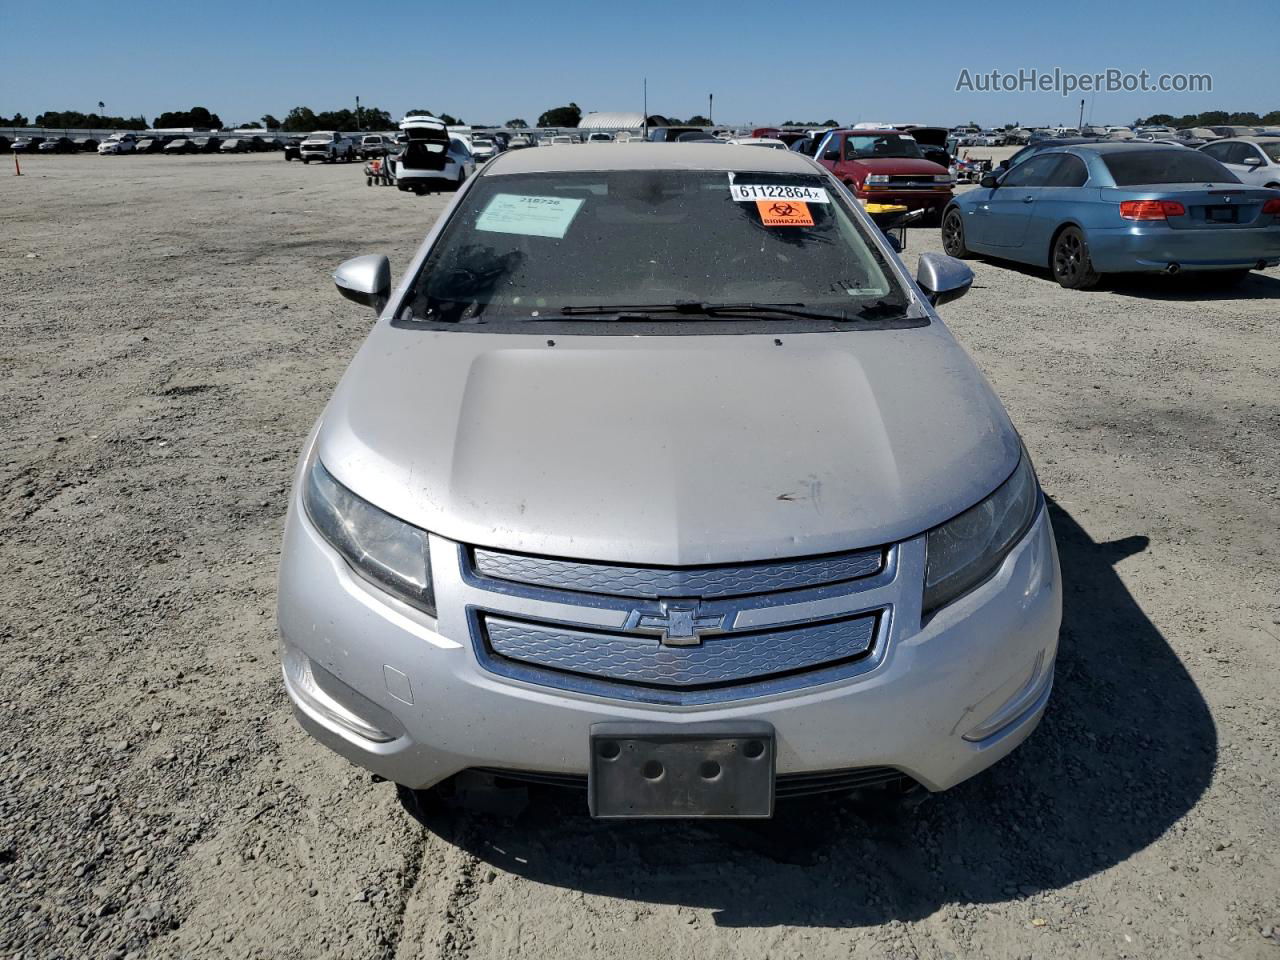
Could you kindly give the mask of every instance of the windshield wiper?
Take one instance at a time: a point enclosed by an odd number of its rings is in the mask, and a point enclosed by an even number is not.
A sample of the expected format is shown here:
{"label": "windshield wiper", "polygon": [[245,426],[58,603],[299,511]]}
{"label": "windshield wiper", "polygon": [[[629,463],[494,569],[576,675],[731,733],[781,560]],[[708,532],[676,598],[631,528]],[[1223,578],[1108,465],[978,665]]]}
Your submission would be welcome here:
{"label": "windshield wiper", "polygon": [[846,322],[852,318],[843,312],[835,314],[804,309],[804,303],[784,303],[774,304],[749,302],[739,303],[714,303],[691,301],[682,301],[668,304],[633,304],[629,305],[607,304],[584,306],[565,306],[558,312],[565,317],[584,316],[613,315],[627,319],[665,319],[664,315],[720,317],[725,316],[777,316],[838,322]]}

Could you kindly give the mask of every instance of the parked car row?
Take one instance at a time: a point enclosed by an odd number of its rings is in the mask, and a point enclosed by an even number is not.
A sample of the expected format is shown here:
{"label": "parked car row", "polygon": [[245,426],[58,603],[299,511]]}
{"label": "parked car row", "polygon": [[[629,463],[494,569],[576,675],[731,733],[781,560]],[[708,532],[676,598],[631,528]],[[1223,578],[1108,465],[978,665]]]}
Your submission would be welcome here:
{"label": "parked car row", "polygon": [[89,136],[70,137],[66,136],[52,137],[19,135],[11,139],[0,134],[0,152],[26,153],[39,152],[50,153],[92,152],[98,149],[99,142],[96,138]]}
{"label": "parked car row", "polygon": [[[187,153],[246,153],[285,150],[289,144],[301,138],[286,138],[270,134],[191,133],[185,134],[133,132],[114,133],[102,140],[91,136],[62,136],[20,135],[11,139],[0,134],[0,152],[29,153],[59,153],[96,152],[101,155],[148,153],[182,154]],[[382,137],[378,139],[390,142],[388,138]]]}

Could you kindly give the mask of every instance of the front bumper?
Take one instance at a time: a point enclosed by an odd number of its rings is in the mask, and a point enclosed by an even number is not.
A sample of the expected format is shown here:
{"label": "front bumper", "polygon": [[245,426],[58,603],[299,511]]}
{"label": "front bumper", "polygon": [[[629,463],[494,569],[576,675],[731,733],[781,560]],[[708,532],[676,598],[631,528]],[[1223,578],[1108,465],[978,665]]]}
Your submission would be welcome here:
{"label": "front bumper", "polygon": [[868,203],[906,205],[909,210],[926,209],[934,209],[940,212],[953,197],[953,190],[950,186],[934,189],[895,189],[892,185],[884,188],[866,187],[856,190],[856,197]]}
{"label": "front bumper", "polygon": [[1270,226],[1191,230],[1172,228],[1164,225],[1150,226],[1138,225],[1088,229],[1087,236],[1090,256],[1095,270],[1102,272],[1159,272],[1176,263],[1184,271],[1230,270],[1255,268],[1261,261],[1272,267],[1280,262],[1280,224]]}
{"label": "front bumper", "polygon": [[947,789],[1001,759],[1028,736],[1040,719],[1051,689],[1061,611],[1060,575],[1050,522],[1043,507],[1032,528],[992,578],[921,625],[919,607],[924,558],[923,537],[899,545],[894,599],[881,657],[872,669],[851,678],[762,696],[695,706],[639,703],[553,688],[493,673],[483,667],[471,642],[469,608],[482,600],[461,573],[457,544],[433,536],[432,557],[440,616],[435,619],[369,586],[312,528],[295,494],[288,519],[280,575],[278,616],[287,687],[300,723],[318,740],[359,765],[405,786],[425,788],[469,767],[575,775],[587,773],[589,728],[599,721],[658,721],[674,724],[739,720],[766,721],[776,730],[778,775],[892,766],[933,790]]}

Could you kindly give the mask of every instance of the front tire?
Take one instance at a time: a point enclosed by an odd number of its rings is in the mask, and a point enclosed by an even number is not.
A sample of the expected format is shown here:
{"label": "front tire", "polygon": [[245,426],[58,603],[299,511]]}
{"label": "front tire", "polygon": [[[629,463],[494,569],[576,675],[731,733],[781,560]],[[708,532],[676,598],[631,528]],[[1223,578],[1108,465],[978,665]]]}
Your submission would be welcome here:
{"label": "front tire", "polygon": [[1084,234],[1077,227],[1066,227],[1056,238],[1053,246],[1051,258],[1051,267],[1054,277],[1062,288],[1081,290],[1094,288],[1102,277],[1093,268]]}
{"label": "front tire", "polygon": [[941,230],[944,252],[949,256],[959,259],[970,259],[974,253],[966,246],[965,239],[963,218],[958,209],[952,207],[944,213],[941,226]]}

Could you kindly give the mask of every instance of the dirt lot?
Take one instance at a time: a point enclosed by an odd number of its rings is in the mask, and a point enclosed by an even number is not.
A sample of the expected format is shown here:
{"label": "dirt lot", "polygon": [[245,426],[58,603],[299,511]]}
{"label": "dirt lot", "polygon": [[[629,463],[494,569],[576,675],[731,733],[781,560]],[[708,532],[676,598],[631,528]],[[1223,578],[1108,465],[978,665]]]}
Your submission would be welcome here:
{"label": "dirt lot", "polygon": [[[327,273],[345,256],[384,250],[401,269],[445,201],[365,187],[359,166],[307,166],[264,157],[29,157],[25,177],[0,176],[0,563],[0,957],[485,957],[750,958],[1280,957],[1280,717],[1277,712],[1280,390],[1277,386],[1280,271],[1254,276],[1229,295],[1152,282],[1115,283],[1093,293],[1065,293],[1041,273],[977,261],[975,290],[943,314],[989,375],[1025,436],[1053,505],[1067,594],[1057,689],[1043,725],[1024,747],[983,776],[893,815],[839,798],[789,806],[764,827],[601,825],[587,819],[580,796],[538,795],[518,819],[450,812],[422,827],[399,806],[394,792],[307,740],[289,715],[274,651],[274,578],[288,482],[298,447],[372,319],[336,296]],[[935,230],[913,232],[907,257],[939,246]]]}

